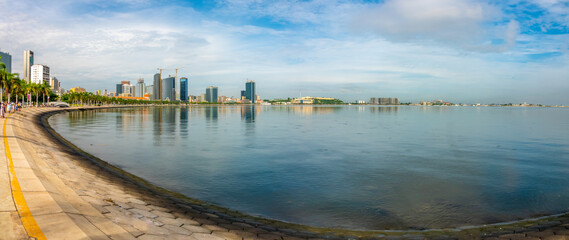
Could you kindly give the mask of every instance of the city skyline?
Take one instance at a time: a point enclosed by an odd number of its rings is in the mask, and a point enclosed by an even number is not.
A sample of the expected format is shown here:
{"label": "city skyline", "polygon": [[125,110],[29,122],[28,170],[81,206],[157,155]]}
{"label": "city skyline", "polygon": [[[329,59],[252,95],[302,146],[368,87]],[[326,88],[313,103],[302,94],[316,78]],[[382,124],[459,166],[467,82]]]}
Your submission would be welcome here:
{"label": "city skyline", "polygon": [[[12,72],[23,74],[23,50],[33,50],[36,63],[50,65],[53,74],[66,84],[64,88],[83,86],[89,91],[109,89],[121,80],[151,79],[157,68],[172,69],[183,66],[179,74],[189,78],[188,95],[198,95],[208,86],[223,86],[221,95],[238,96],[247,77],[263,82],[263,98],[297,97],[300,91],[306,96],[330,96],[348,101],[363,100],[376,96],[396,96],[406,101],[417,102],[423,99],[447,99],[453,102],[528,102],[556,105],[569,105],[569,99],[565,96],[569,89],[569,59],[567,52],[569,45],[569,7],[564,1],[472,1],[468,0],[348,1],[269,1],[265,2],[243,1],[217,1],[209,3],[179,1],[167,4],[146,1],[89,1],[46,3],[27,1],[3,1],[0,31],[0,50],[12,54]],[[187,18],[177,18],[179,12],[186,13]],[[155,17],[152,12],[161,12]]]}

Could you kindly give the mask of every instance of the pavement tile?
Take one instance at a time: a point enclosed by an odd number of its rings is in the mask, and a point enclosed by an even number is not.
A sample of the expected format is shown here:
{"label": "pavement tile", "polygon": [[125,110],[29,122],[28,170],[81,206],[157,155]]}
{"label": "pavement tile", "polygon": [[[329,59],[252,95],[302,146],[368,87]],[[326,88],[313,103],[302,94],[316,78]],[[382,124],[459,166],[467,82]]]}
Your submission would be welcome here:
{"label": "pavement tile", "polygon": [[240,226],[244,228],[253,228],[253,226],[249,224],[240,222],[235,222],[231,224],[235,225]]}
{"label": "pavement tile", "polygon": [[217,223],[211,220],[200,218],[195,218],[192,220],[194,220],[202,224],[216,225],[215,224]]}
{"label": "pavement tile", "polygon": [[199,226],[202,224],[194,220],[186,218],[177,218],[176,220],[180,222],[185,225],[194,225]]}
{"label": "pavement tile", "polygon": [[34,215],[34,218],[38,224],[44,235],[49,239],[59,239],[63,240],[67,239],[71,240],[78,239],[88,239],[88,236],[84,233],[82,229],[78,227],[68,215],[64,213],[54,213],[56,214]]}
{"label": "pavement tile", "polygon": [[211,234],[197,233],[195,233],[191,235],[191,236],[199,240],[224,240],[224,239],[217,236],[215,236]]}
{"label": "pavement tile", "polygon": [[188,230],[193,233],[211,233],[211,230],[204,228],[200,226],[188,225],[182,225],[182,228],[184,228]]}
{"label": "pavement tile", "polygon": [[97,227],[91,223],[88,219],[81,215],[75,214],[68,214],[68,215],[73,221],[90,239],[97,240],[106,240],[111,239]]}
{"label": "pavement tile", "polygon": [[18,214],[15,210],[10,212],[0,212],[0,239],[11,239],[20,240],[29,239],[29,238],[22,224]]}
{"label": "pavement tile", "polygon": [[18,177],[19,182],[22,192],[43,192],[47,191],[43,184],[42,183],[39,179],[40,178],[20,178]]}
{"label": "pavement tile", "polygon": [[147,205],[147,203],[139,199],[135,198],[129,198],[127,199],[129,203],[134,203],[138,204]]}
{"label": "pavement tile", "polygon": [[162,227],[167,229],[177,234],[189,235],[193,233],[184,228],[178,226],[170,225],[167,224],[163,226]]}
{"label": "pavement tile", "polygon": [[128,204],[134,208],[140,209],[146,211],[150,211],[154,210],[146,205],[134,203],[133,204],[132,202]]}
{"label": "pavement tile", "polygon": [[25,168],[18,167],[14,168],[16,175],[19,179],[22,178],[36,178],[36,174],[34,172],[31,168]]}
{"label": "pavement tile", "polygon": [[[79,206],[79,202],[72,201],[64,196],[59,194],[51,194],[51,197],[54,199],[64,212],[74,214],[80,214],[80,211],[71,203],[77,203],[78,207]],[[89,213],[97,213],[97,212],[94,208],[89,208],[93,210],[94,211]],[[84,203],[85,205],[88,203]]]}
{"label": "pavement tile", "polygon": [[165,224],[173,225],[174,226],[178,226],[178,227],[183,225],[183,223],[175,219],[162,217],[159,217],[155,219]]}
{"label": "pavement tile", "polygon": [[237,225],[231,224],[219,224],[219,226],[229,230],[241,230],[244,228],[242,227]]}
{"label": "pavement tile", "polygon": [[270,233],[260,233],[262,234],[258,234],[258,239],[269,240],[280,240],[283,238],[279,235]]}
{"label": "pavement tile", "polygon": [[129,210],[128,211],[132,213],[136,216],[150,218],[156,218],[159,216],[151,212],[138,209],[134,208]]}
{"label": "pavement tile", "polygon": [[35,216],[47,214],[62,213],[63,211],[59,205],[55,201],[51,196],[51,194],[47,192],[24,192],[24,197],[29,208],[33,216]]}
{"label": "pavement tile", "polygon": [[119,225],[114,223],[108,219],[104,217],[86,216],[85,216],[88,221],[90,222],[99,229],[106,235],[115,240],[117,239],[126,240],[130,239],[134,239],[133,235],[130,233],[125,229]]}
{"label": "pavement tile", "polygon": [[256,239],[258,234],[254,233],[241,230],[230,230],[231,233],[234,233],[238,235],[243,237],[243,239],[247,240]]}
{"label": "pavement tile", "polygon": [[125,224],[117,224],[124,229],[130,234],[134,237],[136,237],[140,236],[144,234],[145,233],[135,228],[131,225]]}
{"label": "pavement tile", "polygon": [[541,232],[528,232],[525,234],[529,237],[537,237],[544,238],[550,236],[555,235],[553,231],[551,230],[545,230]]}
{"label": "pavement tile", "polygon": [[173,212],[171,210],[163,207],[161,207],[154,205],[148,205],[148,207],[154,210],[155,210],[167,213]]}
{"label": "pavement tile", "polygon": [[175,216],[167,212],[165,212],[157,210],[153,210],[150,212],[160,217],[168,218],[172,218],[172,219],[176,218]]}
{"label": "pavement tile", "polygon": [[201,226],[203,227],[213,231],[219,231],[228,232],[228,229],[226,229],[217,225],[209,225],[205,224]]}
{"label": "pavement tile", "polygon": [[243,238],[235,233],[230,232],[226,232],[214,231],[212,234],[215,236],[228,240],[242,240]]}

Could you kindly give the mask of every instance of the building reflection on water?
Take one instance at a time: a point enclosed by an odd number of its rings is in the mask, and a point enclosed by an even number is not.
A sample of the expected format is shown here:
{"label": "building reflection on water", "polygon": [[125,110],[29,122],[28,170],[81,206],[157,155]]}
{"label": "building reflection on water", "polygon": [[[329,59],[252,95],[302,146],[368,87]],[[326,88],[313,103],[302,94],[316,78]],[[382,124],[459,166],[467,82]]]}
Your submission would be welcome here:
{"label": "building reflection on water", "polygon": [[373,106],[369,107],[369,109],[370,112],[381,113],[396,113],[399,111],[399,107],[397,106]]}

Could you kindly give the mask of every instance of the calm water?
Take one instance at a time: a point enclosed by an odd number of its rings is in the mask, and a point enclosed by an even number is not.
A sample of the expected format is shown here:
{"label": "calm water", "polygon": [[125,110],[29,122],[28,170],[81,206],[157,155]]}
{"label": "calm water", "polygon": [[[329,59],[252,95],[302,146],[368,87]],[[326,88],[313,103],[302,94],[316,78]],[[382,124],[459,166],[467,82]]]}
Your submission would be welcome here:
{"label": "calm water", "polygon": [[67,113],[50,117],[50,123],[57,132],[87,152],[165,188],[196,198],[251,214],[292,222],[317,226],[371,229],[437,228],[480,224],[569,211],[569,109],[552,108],[398,107],[356,106],[231,106],[225,107],[178,107],[115,109]]}

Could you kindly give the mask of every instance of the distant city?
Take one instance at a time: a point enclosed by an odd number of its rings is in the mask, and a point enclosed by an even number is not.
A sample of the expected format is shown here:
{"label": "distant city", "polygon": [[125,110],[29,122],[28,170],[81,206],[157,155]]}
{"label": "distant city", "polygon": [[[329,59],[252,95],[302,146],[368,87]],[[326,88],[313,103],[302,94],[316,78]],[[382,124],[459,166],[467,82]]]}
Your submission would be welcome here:
{"label": "distant city", "polygon": [[[167,69],[158,68],[159,72],[155,74],[151,85],[146,85],[144,78],[139,78],[134,85],[129,81],[122,81],[116,84],[113,92],[107,89],[94,91],[93,94],[107,97],[129,99],[145,101],[162,101],[196,103],[216,103],[229,104],[233,103],[250,104],[261,104],[265,105],[274,104],[356,104],[383,105],[404,105],[445,106],[519,106],[523,107],[544,106],[540,104],[534,104],[522,103],[516,104],[512,103],[480,104],[482,103],[471,104],[453,103],[441,100],[425,101],[420,101],[419,103],[401,102],[398,98],[390,97],[371,97],[368,101],[362,100],[358,100],[351,103],[345,103],[341,100],[330,97],[312,97],[308,96],[295,98],[264,100],[256,93],[256,82],[248,79],[245,83],[245,89],[240,92],[239,97],[235,97],[219,96],[218,86],[210,86],[205,89],[205,92],[198,96],[190,95],[188,86],[189,82],[188,77],[183,77],[178,78],[177,73],[180,68],[174,69],[177,74],[164,77],[162,72]],[[24,57],[22,79],[32,83],[42,84],[48,82],[52,91],[56,94],[60,96],[67,93],[85,93],[87,90],[79,86],[70,88],[68,91],[61,87],[61,83],[57,77],[50,75],[50,67],[43,64],[35,64],[34,52],[30,50],[25,50]],[[12,74],[12,57],[9,53],[0,51],[0,61],[6,65],[6,71]]]}

